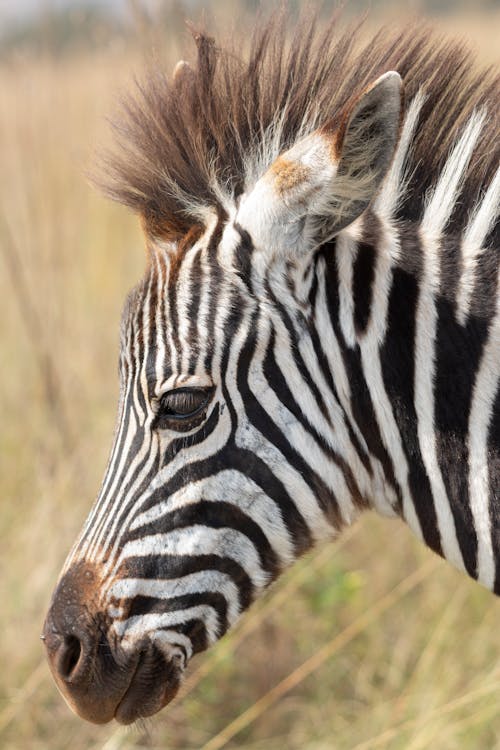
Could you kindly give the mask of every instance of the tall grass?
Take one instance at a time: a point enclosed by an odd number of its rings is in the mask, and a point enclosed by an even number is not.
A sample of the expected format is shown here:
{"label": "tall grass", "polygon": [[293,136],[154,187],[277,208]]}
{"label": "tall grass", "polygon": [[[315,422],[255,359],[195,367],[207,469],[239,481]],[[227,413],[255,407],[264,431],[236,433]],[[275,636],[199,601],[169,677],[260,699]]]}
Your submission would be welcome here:
{"label": "tall grass", "polygon": [[[152,720],[133,729],[91,726],[74,717],[59,696],[48,673],[38,636],[53,583],[97,491],[110,443],[117,395],[116,363],[119,315],[123,297],[142,272],[142,239],[135,219],[93,193],[82,178],[90,151],[107,137],[103,115],[111,110],[116,92],[140,66],[141,49],[119,46],[108,51],[60,59],[11,59],[0,67],[0,332],[2,363],[0,370],[1,416],[0,441],[0,745],[2,749],[66,750],[136,748],[215,749],[402,750],[488,750],[500,747],[498,601],[422,548],[401,524],[368,516],[335,545],[321,548],[295,566],[216,648],[195,660],[179,700]],[[475,34],[486,61],[493,59],[495,22],[456,20],[459,31]],[[168,47],[172,66],[179,49]]]}

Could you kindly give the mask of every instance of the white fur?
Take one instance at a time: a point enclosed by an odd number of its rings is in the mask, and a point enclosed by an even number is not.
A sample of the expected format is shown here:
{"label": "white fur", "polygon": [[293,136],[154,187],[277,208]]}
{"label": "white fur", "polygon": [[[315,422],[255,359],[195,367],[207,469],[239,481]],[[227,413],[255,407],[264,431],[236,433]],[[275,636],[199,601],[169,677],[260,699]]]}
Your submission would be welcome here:
{"label": "white fur", "polygon": [[420,90],[412,100],[405,117],[398,145],[390,168],[385,178],[380,191],[373,204],[373,209],[382,221],[391,222],[402,198],[408,177],[407,166],[411,152],[411,143],[419,120],[420,112],[425,100],[425,95]]}
{"label": "white fur", "polygon": [[[455,206],[457,195],[465,177],[467,168],[481,131],[485,116],[485,112],[474,112],[467,124],[460,138],[455,145],[448,159],[436,185],[428,200],[421,225],[423,235],[438,237],[444,229],[447,222]],[[439,257],[436,252],[435,259]]]}
{"label": "white fur", "polygon": [[356,341],[356,336],[354,322],[353,273],[353,264],[356,256],[357,248],[357,237],[353,236],[352,231],[352,227],[350,232],[346,231],[341,232],[337,238],[337,247],[336,258],[339,281],[339,320],[342,333],[346,343],[350,348],[354,348]]}
{"label": "white fur", "polygon": [[[497,391],[500,386],[500,294],[498,294],[496,314],[489,330],[489,334],[475,382],[469,420],[469,493],[471,508],[478,539],[478,580],[491,589],[495,581],[495,559],[491,536],[491,522],[489,504],[490,491],[488,473],[488,433],[493,413],[493,407]],[[500,274],[498,274],[497,291],[500,292]]]}
{"label": "white fur", "polygon": [[489,186],[483,199],[477,206],[464,232],[462,243],[462,254],[463,270],[459,282],[459,287],[457,295],[457,321],[462,325],[466,325],[474,286],[477,263],[483,251],[485,239],[492,228],[500,210],[500,168],[499,168]]}

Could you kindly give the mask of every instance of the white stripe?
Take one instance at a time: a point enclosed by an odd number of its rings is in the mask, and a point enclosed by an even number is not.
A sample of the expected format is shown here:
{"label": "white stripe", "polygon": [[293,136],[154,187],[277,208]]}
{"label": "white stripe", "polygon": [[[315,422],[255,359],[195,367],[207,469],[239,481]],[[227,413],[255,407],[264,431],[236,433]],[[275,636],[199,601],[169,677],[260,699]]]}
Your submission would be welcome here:
{"label": "white stripe", "polygon": [[[338,501],[340,513],[345,524],[353,523],[359,512],[354,506],[343,472],[318,446],[313,436],[308,433],[279,399],[269,386],[263,372],[263,358],[270,334],[268,321],[261,321],[261,330],[265,326],[267,330],[263,344],[257,351],[254,361],[249,369],[248,384],[268,415],[299,455],[303,456],[306,462],[322,479]],[[310,338],[306,334],[302,336],[299,345],[299,350],[308,367],[309,374],[323,394],[333,413],[332,421],[336,426],[335,432],[320,410],[317,402],[295,366],[291,352],[285,355],[283,341],[278,331],[274,352],[277,365],[286,375],[287,384],[305,416],[333,449],[351,465],[353,456],[346,457],[343,447],[350,444],[348,435],[339,406],[332,399],[328,399],[328,387],[321,376]],[[275,322],[283,327],[282,321]]]}
{"label": "white stripe", "polygon": [[357,240],[346,229],[337,236],[336,247],[335,260],[337,264],[339,288],[338,287],[339,303],[339,321],[341,330],[346,343],[349,348],[354,348],[356,344],[356,337],[354,325],[354,300],[352,288],[353,280],[353,265],[357,250]]}
{"label": "white stripe", "polygon": [[223,595],[228,605],[227,614],[228,622],[232,625],[236,620],[239,614],[239,591],[236,585],[228,575],[216,570],[207,569],[178,578],[172,579],[137,579],[131,578],[119,579],[112,584],[107,593],[108,598],[133,599],[138,596],[146,596],[167,601],[176,597],[204,593],[215,593]]}
{"label": "white stripe", "polygon": [[500,209],[500,167],[496,173],[482,201],[478,204],[475,212],[471,218],[463,236],[462,245],[462,258],[463,268],[459,283],[457,295],[457,320],[461,325],[465,325],[469,312],[474,286],[477,263],[484,248],[485,241],[494,224]]}
{"label": "white stripe", "polygon": [[[142,310],[134,316],[129,325],[129,332],[127,347],[132,361],[130,366],[126,397],[122,419],[122,430],[125,424],[125,415],[129,416],[127,435],[120,454],[115,455],[115,460],[119,462],[111,486],[109,480],[114,470],[113,462],[108,466],[105,480],[101,490],[98,502],[100,506],[99,514],[94,518],[92,535],[87,541],[85,547],[85,553],[89,560],[101,553],[100,547],[108,526],[118,514],[110,512],[117,500],[116,494],[120,492],[121,487],[132,474],[137,465],[150,448],[151,441],[146,439],[139,452],[131,464],[129,452],[138,430],[141,416],[144,422],[148,415],[144,413],[138,399],[138,388],[146,389],[147,385],[145,374],[145,367],[147,355],[149,324],[146,316],[149,314],[150,296],[153,279],[149,278],[149,288],[144,293],[145,300]],[[143,362],[139,358],[139,348],[138,344],[139,324],[143,328],[145,348],[145,354]],[[127,402],[131,396],[134,407],[127,410]],[[147,402],[147,391],[143,390],[144,397]],[[134,372],[134,377],[130,377],[130,372]],[[153,414],[148,414],[150,421]]]}
{"label": "white stripe", "polygon": [[157,534],[127,542],[123,547],[112,572],[113,577],[122,563],[131,557],[156,556],[160,557],[165,555],[186,556],[213,555],[231,559],[240,565],[251,579],[254,586],[258,589],[264,588],[269,583],[269,574],[261,568],[260,559],[253,544],[246,535],[232,528],[215,529],[199,524],[194,524],[188,527],[173,530],[165,534]]}
{"label": "white stripe", "polygon": [[408,177],[405,170],[411,151],[410,146],[425,98],[421,89],[412,100],[407,112],[394,158],[379,194],[375,200],[373,206],[375,213],[383,220],[390,221],[398,207],[398,203],[405,192],[405,188]]}
{"label": "white stripe", "polygon": [[[116,540],[108,559],[107,572],[113,562],[113,557],[122,541],[123,537],[129,528],[135,527],[134,520],[140,512],[141,508],[152,494],[176,475],[179,471],[185,471],[191,461],[196,462],[209,459],[224,447],[232,428],[229,410],[226,408],[220,412],[217,428],[208,438],[196,446],[196,453],[188,446],[179,449],[171,461],[158,472],[145,492],[136,498],[121,526],[119,535]],[[142,478],[140,476],[125,499],[121,497],[120,501],[123,505],[132,496]],[[163,454],[168,448],[169,443],[166,430],[161,439],[161,447]],[[220,305],[219,312],[219,325],[223,326],[222,318],[228,312]],[[233,349],[236,350],[236,343],[242,344],[245,337],[236,335],[234,339]],[[214,394],[214,405],[221,397],[219,391]],[[179,434],[171,432],[171,440],[178,440]],[[240,329],[249,327],[245,318],[241,324]],[[217,355],[220,359],[222,344],[219,344]],[[152,453],[147,470],[149,470],[151,460],[155,460]],[[171,378],[164,384],[165,388],[170,384]],[[147,473],[145,468],[143,473]]]}
{"label": "white stripe", "polygon": [[166,514],[175,510],[195,504],[201,500],[216,503],[222,500],[232,503],[239,508],[260,527],[280,559],[282,566],[286,566],[295,560],[293,541],[283,520],[280,508],[273,499],[263,493],[261,488],[246,476],[235,470],[227,469],[196,482],[191,482],[163,501],[137,516],[132,522],[130,528],[137,529],[145,525],[157,522]]}
{"label": "white stripe", "polygon": [[397,258],[400,252],[397,236],[388,228],[387,222],[380,220],[381,238],[373,284],[372,297],[373,301],[370,321],[366,331],[359,341],[363,371],[370,395],[377,423],[379,427],[382,441],[389,455],[394,471],[395,478],[401,490],[403,509],[403,517],[417,537],[422,538],[422,532],[409,487],[409,468],[400,433],[393,411],[391,403],[385,388],[380,357],[380,347],[386,335],[389,300],[393,275],[393,258]]}
{"label": "white stripe", "polygon": [[434,417],[435,342],[437,322],[436,299],[440,284],[439,244],[441,235],[454,208],[459,190],[483,123],[484,113],[476,113],[471,117],[447,161],[426,207],[422,221],[420,234],[424,265],[417,311],[415,357],[415,406],[418,423],[418,434],[421,452],[434,499],[443,554],[445,558],[461,570],[466,570],[458,542],[454,520],[437,456]]}
{"label": "white stripe", "polygon": [[318,330],[333,378],[340,402],[348,420],[361,446],[364,450],[372,467],[372,477],[368,475],[360,459],[356,456],[352,465],[354,473],[363,494],[371,498],[377,510],[387,516],[394,517],[396,513],[393,509],[397,500],[394,490],[386,485],[383,468],[379,460],[370,454],[363,435],[360,431],[351,409],[351,390],[346,370],[343,364],[343,358],[338,341],[331,324],[326,295],[325,261],[320,257],[317,268],[318,290],[316,302],[316,321]]}
{"label": "white stripe", "polygon": [[172,317],[172,313],[170,307],[170,297],[168,293],[169,287],[171,283],[172,259],[178,248],[176,242],[175,246],[168,248],[164,251],[164,257],[166,265],[166,278],[163,293],[163,297],[165,321],[165,327],[167,351],[167,356],[170,369],[173,374],[177,373],[178,352],[174,344],[173,333],[173,328],[171,323]]}
{"label": "white stripe", "polygon": [[[300,474],[292,468],[286,457],[255,428],[245,419],[239,423],[235,438],[237,445],[254,453],[262,459],[276,477],[285,487],[293,503],[296,498],[300,498],[300,511],[313,536],[317,540],[328,538],[335,532],[332,527],[325,523],[325,517],[318,504],[316,497]],[[239,358],[239,351],[233,346],[229,357],[226,380],[226,384],[230,392],[231,400],[237,413],[241,415],[245,413],[245,409],[237,383],[237,370]],[[293,365],[291,357],[287,357],[284,371],[288,373]],[[257,347],[257,356],[261,356],[263,347],[262,335],[260,336]],[[268,388],[265,380],[257,397],[261,401],[264,392]],[[280,337],[281,344],[288,339],[288,334],[285,329],[284,337]],[[282,353],[280,347],[275,347],[275,356]],[[249,377],[253,374],[253,363],[249,368]],[[248,324],[244,332],[245,338],[248,334]],[[302,400],[304,396],[304,387],[301,392]],[[282,365],[277,357],[278,366]],[[275,324],[282,324],[277,319]],[[295,418],[289,416],[295,423]]]}
{"label": "white stripe", "polygon": [[[135,409],[139,420],[139,424],[130,423],[129,436],[131,445],[140,426],[141,420],[144,428],[144,439],[140,449],[131,462],[127,450],[124,457],[129,463],[124,467],[125,471],[123,476],[117,474],[114,484],[120,481],[120,486],[117,493],[109,496],[106,516],[99,533],[95,539],[87,554],[88,559],[94,558],[99,559],[107,555],[106,544],[117,528],[120,518],[120,508],[125,506],[143,480],[145,474],[149,472],[156,458],[154,443],[158,441],[150,428],[153,417],[152,411],[148,404],[148,383],[146,373],[146,366],[148,358],[150,325],[149,320],[151,301],[151,291],[155,276],[150,275],[141,310],[134,320],[133,331],[133,336],[135,367],[135,374],[131,391]],[[120,488],[126,485],[140,463],[146,456],[148,460],[125,496]],[[143,339],[143,359],[139,359],[139,325],[142,331]],[[139,398],[140,390],[146,403],[146,411],[143,411]],[[113,548],[117,549],[118,539]]]}
{"label": "white stripe", "polygon": [[[119,508],[125,505],[137,487],[143,480],[144,474],[149,471],[155,459],[155,454],[152,448],[155,437],[149,428],[154,415],[147,405],[148,399],[146,374],[145,370],[148,357],[149,345],[149,316],[153,278],[150,277],[141,314],[134,319],[133,330],[133,342],[135,373],[131,386],[131,390],[135,411],[138,416],[139,423],[135,424],[135,420],[130,420],[127,445],[122,451],[121,462],[124,467],[124,476],[117,473],[113,485],[120,483],[120,487],[114,492],[108,496],[106,515],[99,533],[88,551],[88,559],[102,557],[106,546],[106,534],[108,539],[114,532],[119,521]],[[139,451],[131,462],[128,450],[137,434],[141,421],[144,427],[144,440]],[[133,476],[136,468],[145,456],[149,456],[147,462],[126,495],[121,494],[121,486],[127,484],[129,477]],[[138,325],[142,328],[144,347],[144,357],[140,361],[138,340],[139,336]],[[140,390],[146,403],[146,412],[143,411],[139,398]]]}
{"label": "white stripe", "polygon": [[[180,347],[180,364],[179,374],[188,373],[191,348],[189,336],[190,325],[189,304],[190,306],[192,292],[189,280],[194,260],[196,255],[199,251],[199,245],[197,244],[184,255],[178,275],[176,287],[177,295],[177,309],[178,335]],[[195,279],[194,284],[198,283]]]}
{"label": "white stripe", "polygon": [[168,613],[152,613],[133,616],[124,621],[115,621],[113,627],[118,636],[124,640],[122,642],[126,648],[127,641],[143,637],[160,629],[181,624],[193,619],[202,620],[205,625],[209,644],[216,643],[219,625],[218,613],[208,605],[199,605],[192,607]]}
{"label": "white stripe", "polygon": [[438,243],[428,240],[422,242],[424,258],[424,276],[422,280],[416,315],[415,374],[415,407],[417,418],[418,437],[423,461],[430,483],[435,505],[442,546],[443,555],[461,570],[465,569],[457,539],[454,521],[437,458],[434,419],[434,383],[435,361],[435,343],[437,319],[435,300],[437,292],[435,288],[440,282],[433,264],[438,250]]}
{"label": "white stripe", "polygon": [[198,311],[196,316],[197,332],[197,341],[199,348],[199,355],[197,360],[195,373],[200,376],[205,374],[205,361],[207,353],[208,335],[208,329],[207,325],[211,302],[209,290],[211,272],[209,267],[206,250],[202,248],[200,257],[201,277],[198,282],[200,287],[200,298]]}
{"label": "white stripe", "polygon": [[[172,650],[175,654],[175,647],[180,646],[185,649],[187,660],[191,658],[193,653],[193,649],[191,641],[187,636],[175,630],[161,629],[150,634],[150,639],[165,655],[168,659],[172,657]],[[184,662],[181,668],[184,668],[188,665]],[[139,632],[139,637],[141,640],[142,636]],[[183,656],[182,652],[178,655]]]}
{"label": "white stripe", "polygon": [[[110,574],[111,566],[115,565],[114,556],[117,552],[124,536],[140,510],[152,493],[172,478],[179,471],[185,471],[190,460],[197,461],[208,459],[223,447],[227,440],[232,428],[229,412],[226,408],[220,416],[216,431],[208,439],[197,445],[196,455],[189,447],[179,449],[173,459],[157,473],[151,484],[144,493],[136,498],[126,517],[122,522],[119,534],[108,557],[108,561],[105,570],[106,574]],[[224,305],[220,305],[217,314],[217,325],[224,331],[224,320],[228,311]],[[139,477],[125,498],[120,498],[120,503],[124,504],[133,497],[133,493],[143,477]],[[236,344],[242,345],[244,341],[244,336],[235,336],[232,351],[239,351]],[[220,359],[222,351],[222,344],[220,340],[213,357]],[[164,435],[161,439],[163,452],[169,447]],[[151,454],[147,469],[144,469],[143,475],[150,467],[151,463],[154,459],[154,453]],[[247,329],[248,323],[244,318],[239,329]],[[178,434],[172,434],[171,440],[178,439]],[[171,381],[170,377],[164,385],[165,386]],[[116,513],[113,531],[116,527]],[[215,398],[220,397],[220,393],[216,393]],[[223,338],[218,336],[218,340]],[[143,453],[141,449],[141,458]]]}
{"label": "white stripe", "polygon": [[[125,408],[133,383],[129,378],[125,384],[125,390],[121,389],[118,407],[117,425],[115,429],[114,439],[112,448],[99,494],[86,520],[81,533],[71,553],[66,560],[63,572],[67,569],[75,558],[84,558],[98,529],[98,525],[107,506],[106,499],[114,465],[116,461],[120,462],[117,471],[121,470],[126,459],[126,451],[118,452],[119,446],[122,440],[126,422],[125,417]],[[123,348],[126,342],[121,342]]]}
{"label": "white stripe", "polygon": [[[491,526],[489,503],[490,494],[488,471],[488,435],[496,394],[500,385],[500,295],[497,295],[497,313],[490,326],[489,336],[485,346],[474,386],[469,422],[468,442],[469,446],[469,494],[472,513],[478,541],[478,580],[492,590],[495,582],[495,551],[492,547]],[[497,290],[500,291],[500,272],[499,274]]]}
{"label": "white stripe", "polygon": [[120,518],[121,511],[135,495],[144,478],[151,470],[156,460],[156,450],[152,449],[153,444],[156,440],[150,426],[150,419],[145,426],[145,439],[140,451],[127,468],[127,472],[121,479],[124,486],[128,483],[129,479],[135,472],[138,466],[147,455],[147,460],[126,494],[122,494],[118,491],[108,509],[109,521],[107,532],[107,537],[109,541],[117,531],[120,522],[119,532],[111,549],[105,549],[106,544],[102,542],[100,550],[99,544],[104,534],[105,529],[101,530],[100,539],[98,539],[96,552],[107,559],[107,565],[103,570],[107,571],[120,545],[129,520],[133,512],[129,511],[125,519]]}
{"label": "white stripe", "polygon": [[[117,490],[117,485],[122,479],[122,472],[126,472],[129,458],[129,451],[136,428],[136,419],[133,410],[126,407],[126,403],[129,399],[131,391],[135,383],[130,379],[127,385],[127,390],[125,395],[124,408],[121,421],[120,430],[117,440],[121,441],[124,430],[128,429],[120,453],[115,452],[114,461],[119,464],[114,468],[114,462],[109,464],[106,473],[106,477],[99,498],[94,507],[97,511],[95,517],[90,516],[86,525],[87,530],[92,522],[92,532],[85,541],[85,545],[82,548],[82,556],[93,555],[97,536],[102,525],[107,517],[109,505]],[[119,443],[115,443],[117,449]]]}
{"label": "white stripe", "polygon": [[156,388],[155,395],[159,395],[165,377],[166,353],[166,339],[167,321],[163,319],[163,300],[165,293],[165,279],[163,273],[164,265],[160,260],[158,253],[155,253],[155,261],[157,277],[157,287],[156,291],[157,297],[155,316],[156,329],[155,333],[156,355],[155,367],[156,377]]}
{"label": "white stripe", "polygon": [[466,174],[466,170],[473,152],[485,118],[485,111],[473,112],[460,138],[453,148],[440,175],[438,182],[427,203],[421,225],[423,233],[437,236],[441,234],[454,208],[462,182]]}

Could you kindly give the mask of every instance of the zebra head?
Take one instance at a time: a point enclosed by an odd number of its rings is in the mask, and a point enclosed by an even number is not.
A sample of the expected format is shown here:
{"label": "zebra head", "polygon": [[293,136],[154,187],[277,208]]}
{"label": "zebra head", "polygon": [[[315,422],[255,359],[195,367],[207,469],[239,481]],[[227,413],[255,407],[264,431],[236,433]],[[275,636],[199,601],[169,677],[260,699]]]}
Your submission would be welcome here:
{"label": "zebra head", "polygon": [[175,695],[189,658],[216,642],[287,566],[319,540],[333,537],[371,498],[370,478],[361,439],[343,407],[348,383],[333,380],[335,346],[326,347],[324,337],[331,337],[326,263],[318,249],[355,222],[374,196],[391,162],[397,144],[401,111],[401,79],[397,73],[386,73],[351,103],[336,127],[325,126],[302,136],[272,162],[256,182],[222,210],[207,214],[204,229],[194,228],[179,242],[150,238],[149,264],[143,280],[128,297],[122,319],[120,367],[121,389],[115,440],[101,492],[64,569],[43,630],[50,663],[59,688],[74,711],[97,724],[115,718],[124,724],[156,712]]}

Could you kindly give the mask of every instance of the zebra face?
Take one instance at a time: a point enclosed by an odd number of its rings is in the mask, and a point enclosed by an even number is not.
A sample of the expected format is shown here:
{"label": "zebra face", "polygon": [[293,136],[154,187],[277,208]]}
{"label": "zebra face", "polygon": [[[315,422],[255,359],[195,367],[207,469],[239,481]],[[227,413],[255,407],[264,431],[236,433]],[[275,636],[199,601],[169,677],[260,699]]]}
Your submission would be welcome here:
{"label": "zebra face", "polygon": [[[283,436],[298,421],[270,388],[264,374],[267,368],[279,369],[270,351],[279,345],[280,331],[272,332],[269,310],[245,285],[239,252],[250,239],[229,220],[221,237],[220,223],[176,259],[167,249],[156,249],[144,281],[130,295],[123,313],[120,366],[121,392],[115,441],[100,496],[67,563],[46,626],[46,645],[55,655],[53,667],[59,686],[76,711],[92,721],[106,721],[114,717],[124,723],[155,712],[174,696],[189,658],[217,641],[261,592],[300,554],[310,547],[314,537],[325,535],[324,517],[313,502],[307,514],[297,508],[297,493],[311,493],[295,468],[284,460]],[[100,671],[102,688],[88,682],[96,669]],[[63,642],[55,633],[69,632]]]}
{"label": "zebra face", "polygon": [[[396,143],[400,103],[400,78],[394,74],[385,77],[362,98],[344,129],[344,150],[359,157],[351,141],[363,140],[362,123],[381,141],[368,158],[368,176],[342,201],[351,172],[343,166],[337,134],[314,132],[279,158],[256,184],[222,215],[213,216],[206,231],[188,236],[180,245],[152,241],[147,275],[128,298],[123,315],[120,364],[121,390],[115,441],[101,493],[64,568],[45,625],[45,641],[56,682],[72,707],[83,717],[100,724],[115,717],[124,724],[156,712],[174,696],[190,657],[214,643],[287,566],[319,540],[334,536],[343,525],[352,521],[364,499],[350,466],[348,429],[333,387],[327,404],[321,395],[326,376],[314,321],[323,268],[314,251],[358,216],[382,179]],[[359,179],[359,164],[351,168]]]}

